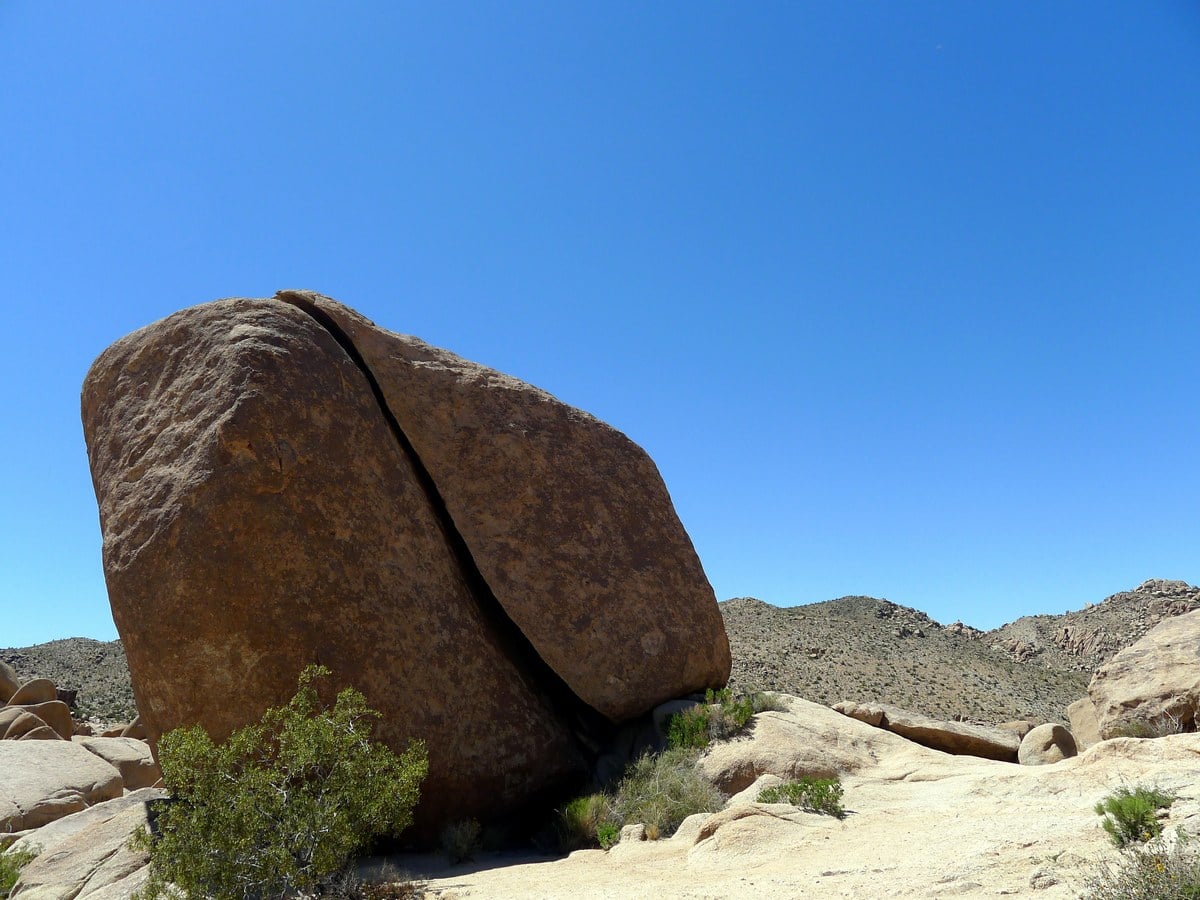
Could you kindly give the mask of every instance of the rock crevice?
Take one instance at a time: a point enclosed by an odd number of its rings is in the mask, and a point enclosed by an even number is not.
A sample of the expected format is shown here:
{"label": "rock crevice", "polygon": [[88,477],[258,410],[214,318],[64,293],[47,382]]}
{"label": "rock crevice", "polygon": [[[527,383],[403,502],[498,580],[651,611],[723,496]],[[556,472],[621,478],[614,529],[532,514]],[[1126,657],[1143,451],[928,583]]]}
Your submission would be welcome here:
{"label": "rock crevice", "polygon": [[286,290],[275,293],[276,299],[296,306],[330,334],[364,376],[382,415],[400,450],[410,464],[417,481],[425,495],[463,578],[482,615],[504,645],[508,657],[532,684],[538,684],[564,722],[572,723],[574,734],[582,738],[580,751],[588,753],[607,739],[609,731],[602,716],[574,693],[563,679],[546,663],[497,599],[480,570],[466,540],[457,526],[437,484],[389,403],[376,375],[351,338],[328,313],[315,303],[307,292]]}

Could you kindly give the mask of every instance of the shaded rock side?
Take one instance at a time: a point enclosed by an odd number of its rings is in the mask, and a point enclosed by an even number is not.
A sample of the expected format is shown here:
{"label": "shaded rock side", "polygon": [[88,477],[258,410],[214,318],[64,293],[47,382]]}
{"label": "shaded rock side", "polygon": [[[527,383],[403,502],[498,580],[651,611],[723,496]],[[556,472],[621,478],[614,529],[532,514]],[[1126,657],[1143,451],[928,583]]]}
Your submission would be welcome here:
{"label": "shaded rock side", "polygon": [[409,336],[387,332],[338,302],[311,292],[283,291],[276,297],[321,316],[351,341],[373,373],[390,408],[435,483],[484,580],[506,612],[541,657],[580,699],[612,720],[625,720],[675,697],[727,683],[731,663],[728,641],[715,596],[657,469],[647,454],[618,430],[534,387]]}
{"label": "shaded rock side", "polygon": [[536,792],[575,776],[584,763],[561,717],[468,585],[412,464],[389,429],[364,374],[329,333],[299,308],[272,300],[223,300],[182,311],[117,341],[96,360],[85,381],[82,400],[84,428],[102,525],[104,565],[114,619],[124,643],[141,720],[152,743],[172,727],[199,722],[218,740],[294,694],[299,671],[309,662],[328,665],[338,683],[356,686],[384,716],[377,735],[397,749],[416,737],[427,742],[431,770],[423,788],[417,823],[430,827],[456,818],[499,814]]}
{"label": "shaded rock side", "polygon": [[1095,710],[1100,736],[1106,739],[1128,732],[1137,736],[1142,729],[1148,734],[1196,729],[1197,710],[1200,705],[1200,609],[1165,620],[1136,642],[1118,653],[1096,672],[1089,686],[1088,693]]}

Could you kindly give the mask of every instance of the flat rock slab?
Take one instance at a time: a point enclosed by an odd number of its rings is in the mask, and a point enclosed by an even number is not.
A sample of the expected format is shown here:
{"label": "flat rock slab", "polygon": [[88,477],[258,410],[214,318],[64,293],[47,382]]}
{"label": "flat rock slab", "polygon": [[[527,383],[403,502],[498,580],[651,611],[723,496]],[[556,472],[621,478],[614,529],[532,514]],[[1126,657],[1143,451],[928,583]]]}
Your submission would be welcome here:
{"label": "flat rock slab", "polygon": [[149,858],[148,852],[128,848],[129,839],[135,830],[145,827],[147,820],[145,804],[135,804],[111,817],[95,823],[60,841],[40,854],[23,869],[11,897],[27,900],[72,900],[90,897],[104,891],[104,896],[113,900],[117,897],[128,897],[143,881]]}
{"label": "flat rock slab", "polygon": [[0,741],[0,831],[20,831],[37,827],[90,806],[123,795],[123,783],[118,770],[87,750],[69,741],[47,740],[43,741]]}

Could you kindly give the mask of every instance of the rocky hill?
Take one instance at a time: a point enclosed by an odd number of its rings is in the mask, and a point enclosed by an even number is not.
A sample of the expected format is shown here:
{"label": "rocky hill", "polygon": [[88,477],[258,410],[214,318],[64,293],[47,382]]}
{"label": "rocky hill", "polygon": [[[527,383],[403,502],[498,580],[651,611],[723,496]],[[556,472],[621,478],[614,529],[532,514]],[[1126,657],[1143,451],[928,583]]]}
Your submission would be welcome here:
{"label": "rocky hill", "polygon": [[1200,607],[1200,590],[1183,582],[1153,580],[1077,612],[1023,618],[988,633],[957,623],[943,626],[920,611],[873,598],[849,597],[803,606],[779,608],[749,597],[721,603],[733,657],[732,685],[736,688],[776,689],[830,705],[842,699],[891,703],[939,718],[995,723],[1008,720],[1065,721],[1065,706],[1084,695],[1093,670],[1165,618]]}
{"label": "rocky hill", "polygon": [[49,678],[60,688],[77,691],[76,718],[108,723],[132,720],[137,714],[124,649],[119,641],[103,642],[85,638],[68,638],[24,648],[0,649],[0,659],[8,663],[22,679]]}
{"label": "rocky hill", "polygon": [[990,645],[1017,660],[1050,669],[1091,673],[1120,650],[1139,639],[1164,619],[1200,608],[1200,589],[1184,581],[1148,580],[1132,590],[1116,594],[1097,604],[1089,604],[1084,609],[1060,615],[1040,615],[1023,617],[986,634],[985,639]]}

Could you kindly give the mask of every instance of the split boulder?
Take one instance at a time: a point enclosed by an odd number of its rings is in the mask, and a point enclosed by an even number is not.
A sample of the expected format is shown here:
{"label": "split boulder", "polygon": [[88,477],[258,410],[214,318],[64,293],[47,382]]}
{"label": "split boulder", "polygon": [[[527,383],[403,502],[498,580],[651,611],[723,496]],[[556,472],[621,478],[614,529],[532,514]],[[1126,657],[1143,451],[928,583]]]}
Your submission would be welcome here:
{"label": "split boulder", "polygon": [[379,737],[399,749],[412,737],[426,740],[430,762],[417,823],[432,828],[459,818],[501,815],[585,772],[594,733],[673,697],[725,683],[729,670],[728,647],[716,602],[652,462],[623,435],[528,385],[408,338],[384,332],[342,305],[310,293],[289,292],[273,300],[223,300],[182,311],[114,343],[94,364],[83,387],[83,419],[104,539],[105,572],[115,621],[125,646],[142,721],[152,744],[172,727],[199,722],[218,740],[291,696],[303,665],[321,661],[383,713]]}

